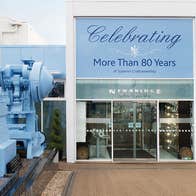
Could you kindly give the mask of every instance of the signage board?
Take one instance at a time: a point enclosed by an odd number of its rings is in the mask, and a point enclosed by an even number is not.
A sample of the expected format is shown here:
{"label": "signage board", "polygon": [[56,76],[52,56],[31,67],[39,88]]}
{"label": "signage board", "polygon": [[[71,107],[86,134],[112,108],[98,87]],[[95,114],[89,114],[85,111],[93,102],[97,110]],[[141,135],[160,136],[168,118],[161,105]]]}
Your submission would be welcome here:
{"label": "signage board", "polygon": [[101,80],[97,79],[77,79],[77,89],[76,93],[77,99],[194,99],[193,88],[193,80],[191,79],[186,80],[178,79],[173,80],[162,79],[156,80],[158,79],[138,80],[123,80],[113,79],[109,80],[105,79]]}
{"label": "signage board", "polygon": [[76,20],[76,74],[78,78],[193,78],[193,21],[189,18],[134,18],[104,18],[100,17],[96,18],[78,17]]}

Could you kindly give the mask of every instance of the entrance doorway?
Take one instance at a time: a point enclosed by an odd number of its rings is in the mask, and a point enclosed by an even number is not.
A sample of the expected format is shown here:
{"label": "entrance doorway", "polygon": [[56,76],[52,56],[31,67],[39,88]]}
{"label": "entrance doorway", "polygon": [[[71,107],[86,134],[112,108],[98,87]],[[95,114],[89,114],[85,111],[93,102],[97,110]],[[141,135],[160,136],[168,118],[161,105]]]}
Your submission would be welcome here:
{"label": "entrance doorway", "polygon": [[123,161],[121,160],[138,159],[157,159],[157,106],[156,101],[148,102],[150,101],[114,101],[113,104],[113,156],[114,160]]}

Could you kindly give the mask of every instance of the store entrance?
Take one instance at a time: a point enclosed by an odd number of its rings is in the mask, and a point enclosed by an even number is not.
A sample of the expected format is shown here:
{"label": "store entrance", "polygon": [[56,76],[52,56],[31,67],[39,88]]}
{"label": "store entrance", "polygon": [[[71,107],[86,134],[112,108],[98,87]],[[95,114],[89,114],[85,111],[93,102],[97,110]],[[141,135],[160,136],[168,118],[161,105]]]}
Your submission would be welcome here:
{"label": "store entrance", "polygon": [[114,161],[120,161],[144,159],[156,159],[157,155],[157,105],[155,101],[150,102],[148,101],[114,101],[113,104],[113,157]]}

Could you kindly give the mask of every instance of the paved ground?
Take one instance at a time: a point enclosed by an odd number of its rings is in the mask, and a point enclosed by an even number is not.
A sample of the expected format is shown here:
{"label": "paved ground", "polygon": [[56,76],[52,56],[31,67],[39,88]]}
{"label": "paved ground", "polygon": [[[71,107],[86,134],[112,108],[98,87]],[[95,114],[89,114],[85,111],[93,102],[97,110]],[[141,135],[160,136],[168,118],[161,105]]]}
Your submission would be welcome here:
{"label": "paved ground", "polygon": [[65,185],[67,188],[65,195],[76,196],[196,196],[196,164],[191,163],[185,164],[108,164],[70,164],[60,163],[58,164],[53,164],[46,168],[46,170],[55,171],[73,171],[71,178],[68,179]]}
{"label": "paved ground", "polygon": [[137,169],[138,170],[124,169],[104,170],[80,170],[76,172],[74,181],[73,182],[71,190],[71,195],[76,196],[139,196],[192,196],[196,195],[196,171],[186,170],[177,170],[179,171],[167,169],[161,170]]}

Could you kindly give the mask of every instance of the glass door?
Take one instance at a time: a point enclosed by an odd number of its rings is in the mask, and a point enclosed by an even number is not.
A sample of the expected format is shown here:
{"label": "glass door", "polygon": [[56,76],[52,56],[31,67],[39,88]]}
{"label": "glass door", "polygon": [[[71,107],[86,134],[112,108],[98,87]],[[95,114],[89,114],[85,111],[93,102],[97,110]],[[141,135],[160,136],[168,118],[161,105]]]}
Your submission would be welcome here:
{"label": "glass door", "polygon": [[113,156],[114,160],[145,159],[156,159],[157,139],[157,113],[156,102],[150,102],[128,101],[114,101],[113,104]]}

